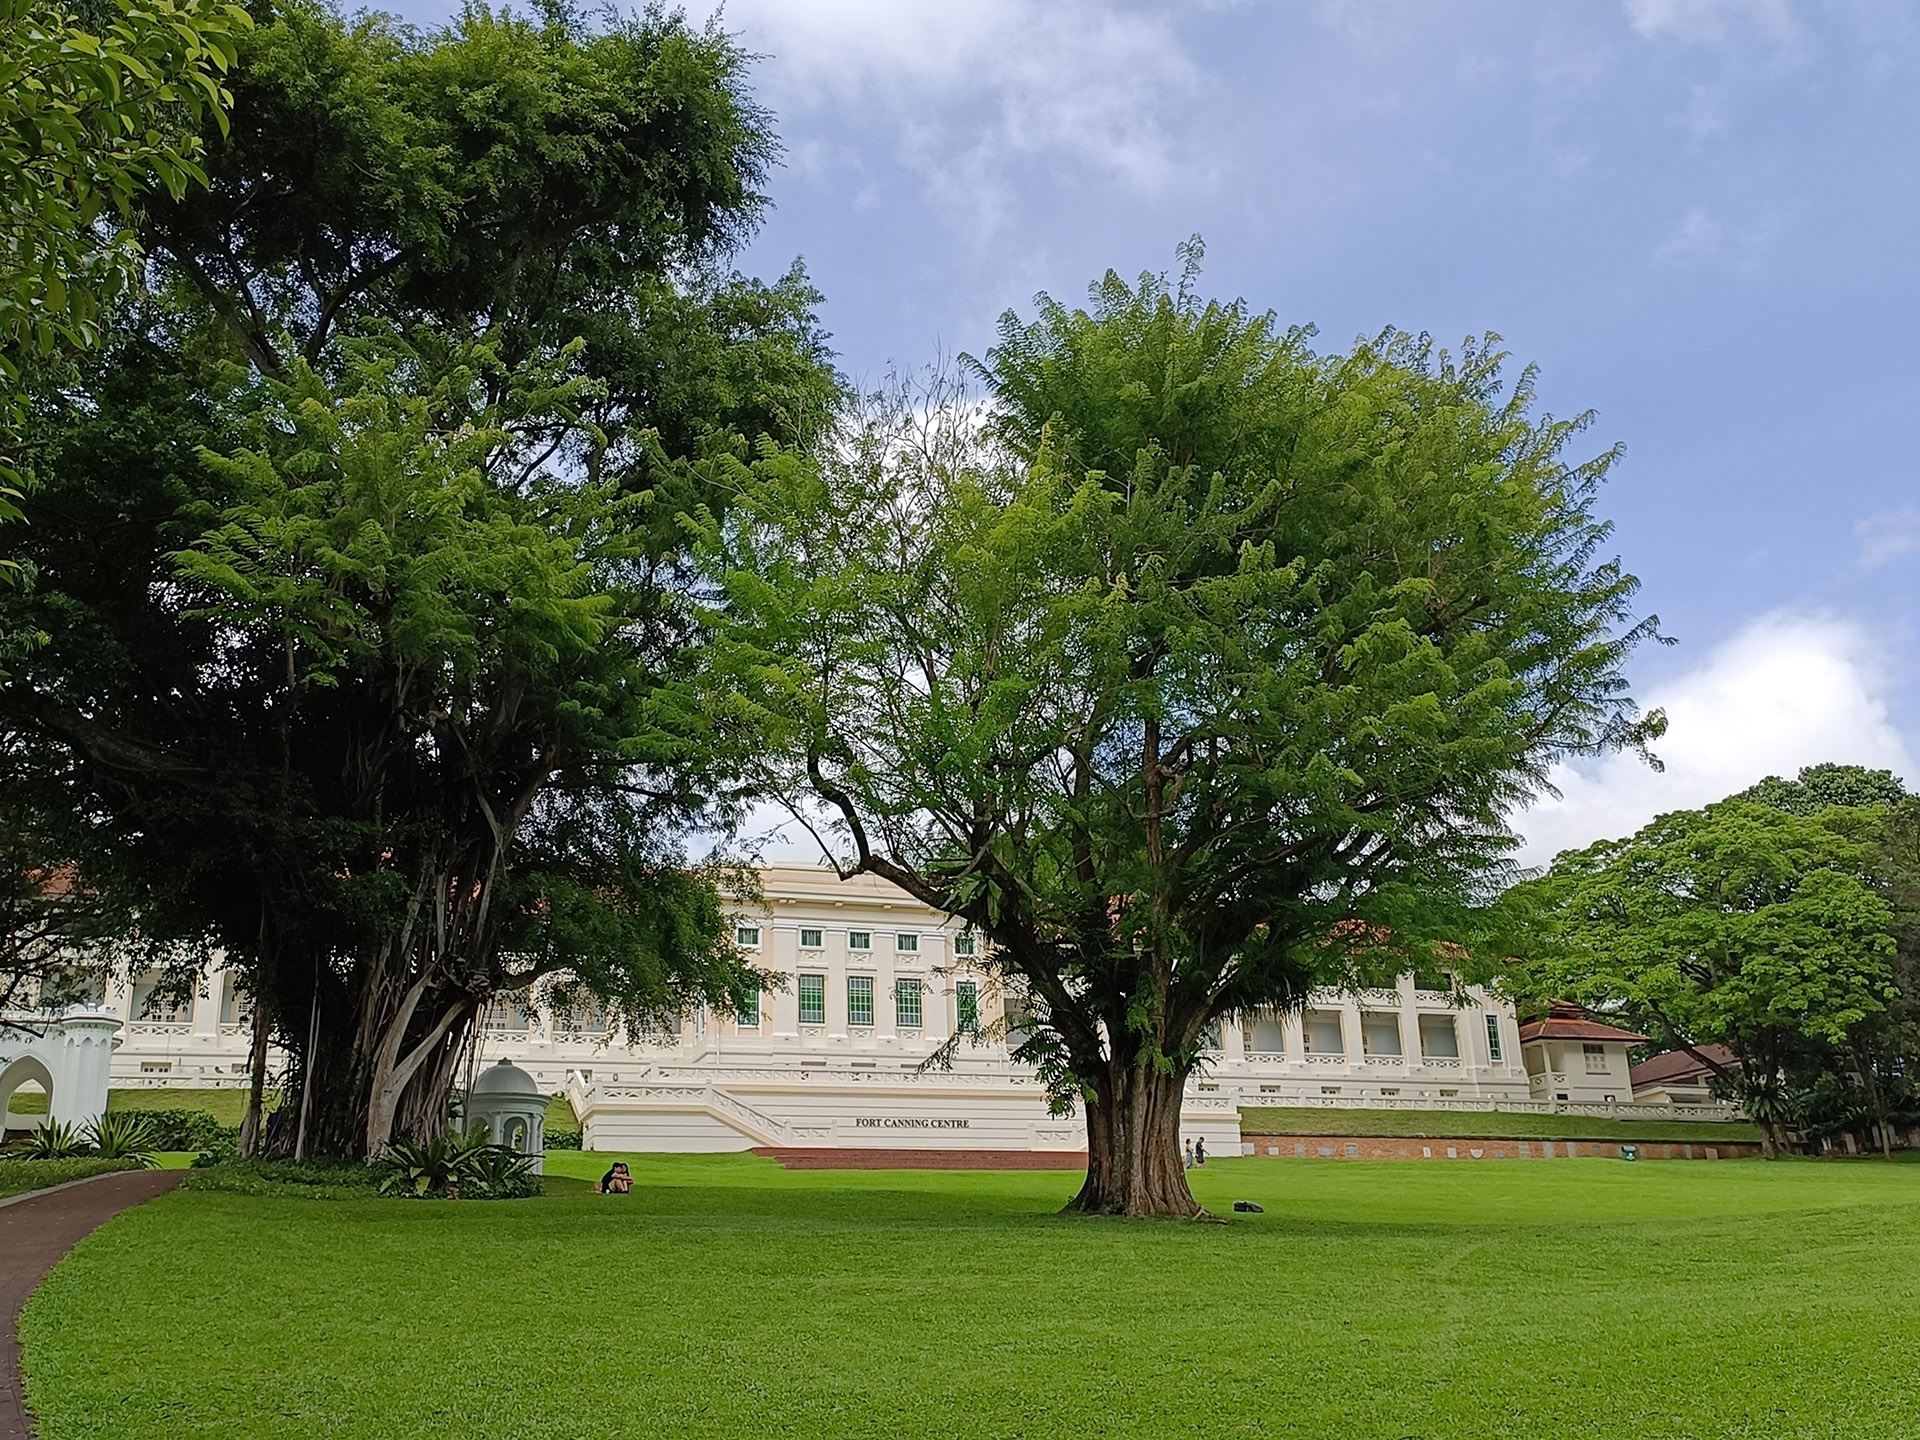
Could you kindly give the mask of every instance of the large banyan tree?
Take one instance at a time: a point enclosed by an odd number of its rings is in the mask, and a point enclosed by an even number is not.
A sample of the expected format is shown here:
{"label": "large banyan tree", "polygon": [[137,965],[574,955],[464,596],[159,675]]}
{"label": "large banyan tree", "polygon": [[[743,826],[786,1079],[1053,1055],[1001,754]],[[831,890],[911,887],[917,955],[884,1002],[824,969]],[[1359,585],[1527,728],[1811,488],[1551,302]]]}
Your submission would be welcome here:
{"label": "large banyan tree", "polygon": [[766,435],[801,446],[838,394],[803,273],[767,286],[728,272],[726,260],[757,222],[776,141],[745,88],[745,56],[724,34],[657,11],[595,27],[551,7],[538,22],[476,8],[429,32],[300,0],[259,6],[232,73],[231,131],[206,134],[207,189],[143,198],[146,286],[106,319],[102,348],[36,397],[35,491],[17,535],[37,585],[0,596],[7,629],[46,635],[0,689],[8,770],[0,803],[69,806],[102,875],[163,877],[174,931],[184,907],[239,973],[254,1013],[256,1095],[271,1040],[290,1053],[288,1144],[358,1155],[442,1124],[470,1034],[493,996],[537,986],[642,1022],[702,1001],[725,1005],[753,982],[728,941],[713,873],[684,862],[687,837],[723,817],[727,750],[699,687],[680,514],[711,503],[686,460],[737,451]]}

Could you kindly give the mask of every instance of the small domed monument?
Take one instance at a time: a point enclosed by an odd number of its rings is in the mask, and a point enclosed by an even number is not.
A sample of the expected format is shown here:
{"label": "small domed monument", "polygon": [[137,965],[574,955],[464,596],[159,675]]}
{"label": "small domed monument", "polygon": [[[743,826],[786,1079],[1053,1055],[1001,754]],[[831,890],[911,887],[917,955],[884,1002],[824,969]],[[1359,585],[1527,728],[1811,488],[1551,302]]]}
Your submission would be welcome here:
{"label": "small domed monument", "polygon": [[485,1125],[492,1143],[504,1145],[531,1159],[533,1172],[543,1173],[544,1121],[547,1101],[530,1075],[504,1058],[482,1072],[473,1085],[466,1107],[466,1121],[469,1128]]}

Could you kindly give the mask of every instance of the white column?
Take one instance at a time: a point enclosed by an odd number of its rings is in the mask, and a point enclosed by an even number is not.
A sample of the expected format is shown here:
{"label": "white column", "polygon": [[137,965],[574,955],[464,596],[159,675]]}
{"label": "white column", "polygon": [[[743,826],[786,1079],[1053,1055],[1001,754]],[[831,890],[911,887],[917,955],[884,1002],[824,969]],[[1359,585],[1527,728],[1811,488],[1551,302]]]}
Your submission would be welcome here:
{"label": "white column", "polygon": [[802,956],[813,952],[800,952],[798,946],[798,928],[776,931],[772,949],[762,949],[767,958],[763,966],[770,974],[784,978],[783,988],[762,993],[762,1033],[778,1038],[795,1039],[798,1033],[797,976]]}
{"label": "white column", "polygon": [[229,982],[225,970],[216,969],[208,978],[204,994],[196,990],[191,1007],[191,1033],[197,1037],[211,1037],[217,1034],[224,989]]}
{"label": "white column", "polygon": [[825,984],[826,1033],[829,1041],[845,1041],[848,1037],[847,1010],[847,978],[851,953],[847,941],[847,930],[843,928],[834,936],[826,936],[827,948],[824,958]]}
{"label": "white column", "polygon": [[943,1043],[950,1033],[947,1011],[947,996],[950,992],[953,980],[949,937],[943,934],[923,958],[922,1035],[930,1049]]}
{"label": "white column", "polygon": [[1342,997],[1339,1009],[1342,1016],[1342,1030],[1343,1050],[1346,1057],[1348,1070],[1357,1073],[1359,1069],[1358,1059],[1364,1049],[1361,1025],[1361,1013],[1356,996],[1348,995]]}
{"label": "white column", "polygon": [[896,931],[875,936],[874,1035],[879,1039],[897,1042],[899,1035],[893,989],[901,958],[894,948]]}
{"label": "white column", "polygon": [[1227,1065],[1239,1065],[1245,1062],[1245,1045],[1241,1017],[1237,1015],[1229,1015],[1221,1019],[1223,1063]]}
{"label": "white column", "polygon": [[132,976],[123,974],[117,967],[108,974],[104,994],[104,1004],[107,1009],[115,1013],[123,1020],[132,1020],[133,988]]}

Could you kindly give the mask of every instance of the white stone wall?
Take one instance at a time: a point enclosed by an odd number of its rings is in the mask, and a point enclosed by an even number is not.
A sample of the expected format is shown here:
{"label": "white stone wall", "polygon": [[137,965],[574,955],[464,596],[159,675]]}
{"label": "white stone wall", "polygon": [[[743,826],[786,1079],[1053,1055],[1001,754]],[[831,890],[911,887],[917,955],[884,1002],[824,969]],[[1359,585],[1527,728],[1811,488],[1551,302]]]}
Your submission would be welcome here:
{"label": "white stone wall", "polygon": [[[1050,1116],[1033,1074],[1009,1061],[1003,1035],[1004,997],[977,958],[957,953],[958,924],[870,876],[846,882],[811,867],[775,866],[762,872],[762,898],[736,912],[738,924],[758,930],[759,966],[774,976],[755,1027],[703,1011],[685,1018],[675,1035],[637,1036],[569,1028],[578,1018],[501,1011],[479,1034],[476,1069],[506,1057],[531,1074],[543,1092],[575,1094],[590,1149],[725,1151],[767,1144],[896,1148],[1077,1149],[1084,1147],[1083,1120]],[[1237,1154],[1239,1104],[1447,1105],[1527,1099],[1529,1091],[1512,1010],[1477,989],[1461,1009],[1448,993],[1419,990],[1409,976],[1396,989],[1317,995],[1313,1007],[1339,1017],[1343,1046],[1335,1053],[1307,1053],[1299,1014],[1245,1016],[1222,1026],[1220,1051],[1191,1084],[1182,1130],[1218,1154]],[[189,1012],[167,1020],[139,1014],[139,982],[107,997],[125,1024],[111,1079],[116,1086],[244,1086],[250,1028],[224,973],[216,973]],[[956,1033],[961,983],[975,986],[982,1038],[959,1043],[950,1072],[919,1067]],[[827,1009],[821,1024],[801,1023],[798,976],[822,975]],[[1366,1053],[1362,1024],[1362,1016],[1391,1016],[1400,1054]],[[1458,1056],[1422,1053],[1421,1016],[1453,1024]],[[922,986],[920,1026],[902,1026],[895,1013],[894,985],[903,978]],[[872,1025],[851,1024],[847,981],[856,976],[872,979]],[[1495,1056],[1486,1029],[1491,1016],[1502,1040]]]}

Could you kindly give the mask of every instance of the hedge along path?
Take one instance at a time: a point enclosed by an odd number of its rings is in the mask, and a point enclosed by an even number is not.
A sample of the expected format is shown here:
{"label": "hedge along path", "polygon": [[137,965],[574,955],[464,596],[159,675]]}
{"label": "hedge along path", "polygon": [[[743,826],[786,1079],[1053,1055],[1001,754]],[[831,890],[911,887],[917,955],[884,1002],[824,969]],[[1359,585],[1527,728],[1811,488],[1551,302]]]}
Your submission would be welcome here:
{"label": "hedge along path", "polygon": [[0,1440],[31,1440],[34,1432],[23,1392],[17,1319],[27,1300],[53,1265],[87,1234],[122,1211],[172,1189],[182,1177],[181,1171],[129,1171],[91,1178],[39,1194],[25,1196],[0,1209]]}

